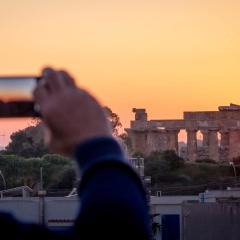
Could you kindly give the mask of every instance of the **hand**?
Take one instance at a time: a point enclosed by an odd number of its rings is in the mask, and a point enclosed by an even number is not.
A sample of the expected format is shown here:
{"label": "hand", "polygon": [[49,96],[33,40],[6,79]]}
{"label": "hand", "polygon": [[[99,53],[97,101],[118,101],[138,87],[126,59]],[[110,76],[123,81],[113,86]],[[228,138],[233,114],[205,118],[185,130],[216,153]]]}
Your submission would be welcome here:
{"label": "hand", "polygon": [[49,146],[52,151],[67,155],[72,155],[75,146],[80,143],[92,138],[103,136],[111,136],[111,132],[104,111],[96,99],[83,89],[77,88],[72,77],[66,71],[57,71],[50,68],[44,69],[42,74],[43,76],[34,92],[35,103],[39,106],[39,110],[42,116],[43,121],[50,132],[46,135],[49,141],[47,141]]}

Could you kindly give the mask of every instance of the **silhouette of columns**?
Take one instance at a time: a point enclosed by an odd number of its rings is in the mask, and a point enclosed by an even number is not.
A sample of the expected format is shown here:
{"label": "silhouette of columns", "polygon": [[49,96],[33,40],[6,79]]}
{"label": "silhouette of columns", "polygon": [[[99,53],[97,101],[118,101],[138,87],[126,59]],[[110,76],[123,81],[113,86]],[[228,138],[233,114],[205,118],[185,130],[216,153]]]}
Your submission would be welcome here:
{"label": "silhouette of columns", "polygon": [[161,151],[161,147],[159,143],[160,143],[160,139],[161,131],[154,129],[156,130],[150,130],[147,132],[146,149],[146,154],[150,154],[152,152],[157,151]]}
{"label": "silhouette of columns", "polygon": [[229,158],[229,145],[230,135],[229,130],[220,130],[221,137],[220,140],[220,160],[225,161],[223,160],[228,160]]}
{"label": "silhouette of columns", "polygon": [[229,131],[225,130],[221,130],[220,132],[221,136],[220,145],[222,147],[229,147],[229,134],[230,136]]}
{"label": "silhouette of columns", "polygon": [[201,131],[203,138],[203,144],[202,142],[203,146],[203,147],[207,147],[208,149],[209,143],[209,131],[207,130],[201,130]]}
{"label": "silhouette of columns", "polygon": [[187,157],[189,161],[195,161],[197,158],[197,138],[196,134],[197,130],[195,129],[186,129],[187,133]]}
{"label": "silhouette of columns", "polygon": [[209,129],[209,158],[213,160],[218,161],[219,159],[219,150],[218,141],[218,137],[217,132],[218,134],[218,129]]}
{"label": "silhouette of columns", "polygon": [[178,153],[178,135],[180,130],[178,129],[166,129],[167,135],[167,146],[168,150],[172,150],[176,152],[177,155]]}
{"label": "silhouette of columns", "polygon": [[229,147],[229,159],[232,160],[232,159],[240,156],[240,129],[238,128],[233,128],[230,130]]}
{"label": "silhouette of columns", "polygon": [[131,146],[133,153],[141,153],[145,154],[146,152],[147,135],[147,131],[143,131],[127,129],[126,130],[131,140]]}
{"label": "silhouette of columns", "polygon": [[205,130],[201,130],[201,131],[203,138],[202,146],[204,153],[204,154],[207,158],[209,155],[209,133],[208,129],[203,129]]}

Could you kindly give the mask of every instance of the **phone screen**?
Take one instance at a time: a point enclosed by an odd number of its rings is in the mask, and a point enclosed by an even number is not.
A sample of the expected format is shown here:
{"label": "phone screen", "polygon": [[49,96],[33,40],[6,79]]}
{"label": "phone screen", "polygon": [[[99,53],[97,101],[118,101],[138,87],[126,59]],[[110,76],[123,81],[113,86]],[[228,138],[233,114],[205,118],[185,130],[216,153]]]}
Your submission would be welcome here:
{"label": "phone screen", "polygon": [[0,118],[19,117],[37,117],[40,115],[34,109],[34,103],[32,94],[37,84],[38,77],[0,77]]}
{"label": "phone screen", "polygon": [[0,101],[6,102],[17,101],[32,101],[32,94],[37,84],[37,78],[35,77],[0,77]]}

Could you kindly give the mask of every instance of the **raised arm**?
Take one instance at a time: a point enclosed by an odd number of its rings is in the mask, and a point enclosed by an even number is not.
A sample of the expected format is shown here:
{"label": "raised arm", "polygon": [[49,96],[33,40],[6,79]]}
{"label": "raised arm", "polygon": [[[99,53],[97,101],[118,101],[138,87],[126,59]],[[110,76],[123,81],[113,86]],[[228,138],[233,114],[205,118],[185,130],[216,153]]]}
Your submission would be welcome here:
{"label": "raised arm", "polygon": [[76,87],[73,78],[67,73],[63,71],[57,71],[48,68],[43,71],[44,78],[41,81],[34,94],[36,102],[41,113],[44,122],[48,130],[47,141],[51,149],[56,152],[71,156],[75,156],[82,175],[82,179],[79,188],[79,192],[81,204],[81,209],[75,225],[73,236],[77,238],[84,239],[150,239],[148,209],[144,190],[141,181],[137,175],[127,163],[118,144],[111,135],[110,129],[104,112],[102,108],[95,98],[85,91]]}

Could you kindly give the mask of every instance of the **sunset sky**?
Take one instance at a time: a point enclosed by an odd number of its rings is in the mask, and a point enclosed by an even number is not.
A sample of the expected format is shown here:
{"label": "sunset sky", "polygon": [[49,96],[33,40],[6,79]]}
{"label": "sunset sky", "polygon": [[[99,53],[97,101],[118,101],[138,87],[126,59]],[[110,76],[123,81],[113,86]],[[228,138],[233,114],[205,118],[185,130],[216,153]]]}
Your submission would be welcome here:
{"label": "sunset sky", "polygon": [[[42,67],[48,65],[69,70],[76,78],[80,86],[84,86],[96,94],[103,104],[109,106],[115,112],[119,114],[124,127],[128,127],[133,115],[130,110],[134,107],[146,108],[151,119],[169,119],[182,118],[182,111],[209,110],[216,110],[219,105],[227,105],[232,102],[240,105],[240,0],[191,0],[187,1],[175,0],[123,0],[119,1],[109,0],[40,0],[9,0],[0,2],[0,75],[13,74],[39,74]],[[9,140],[10,132],[28,125],[29,121],[0,120],[0,135],[4,134],[5,138],[0,136],[0,145],[5,145]]]}

